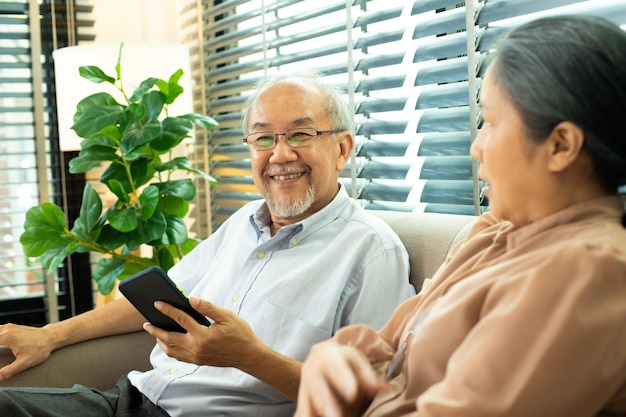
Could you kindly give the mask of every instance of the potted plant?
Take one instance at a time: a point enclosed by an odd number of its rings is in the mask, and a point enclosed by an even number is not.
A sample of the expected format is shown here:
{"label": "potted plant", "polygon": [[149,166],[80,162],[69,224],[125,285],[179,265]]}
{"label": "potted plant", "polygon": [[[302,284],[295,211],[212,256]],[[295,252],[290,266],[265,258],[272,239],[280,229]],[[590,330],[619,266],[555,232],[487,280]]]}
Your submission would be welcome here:
{"label": "potted plant", "polygon": [[[98,262],[92,273],[101,294],[108,294],[114,287],[116,279],[122,279],[153,265],[158,265],[166,271],[195,246],[196,240],[189,238],[184,220],[196,190],[191,178],[176,179],[171,176],[175,172],[184,171],[186,175],[195,174],[215,184],[215,179],[205,173],[191,167],[188,157],[172,157],[173,149],[192,134],[195,125],[205,128],[216,127],[215,119],[195,113],[175,116],[168,115],[168,107],[184,91],[179,82],[183,70],[177,70],[169,79],[147,78],[128,96],[123,87],[120,62],[123,48],[121,43],[114,77],[109,76],[96,66],[81,66],[78,71],[82,77],[97,83],[110,83],[118,89],[124,98],[122,104],[105,92],[95,93],[78,102],[72,128],[82,140],[80,154],[69,162],[70,173],[83,173],[102,164],[105,169],[99,179],[116,197],[116,202],[104,211],[101,198],[88,182],[85,187],[79,214],[70,230],[62,208],[48,201],[27,211],[20,241],[27,257],[40,257],[42,265],[51,273],[71,254],[77,252],[98,252],[104,255]],[[138,255],[138,249],[143,245],[149,245],[152,249],[150,257]]]}

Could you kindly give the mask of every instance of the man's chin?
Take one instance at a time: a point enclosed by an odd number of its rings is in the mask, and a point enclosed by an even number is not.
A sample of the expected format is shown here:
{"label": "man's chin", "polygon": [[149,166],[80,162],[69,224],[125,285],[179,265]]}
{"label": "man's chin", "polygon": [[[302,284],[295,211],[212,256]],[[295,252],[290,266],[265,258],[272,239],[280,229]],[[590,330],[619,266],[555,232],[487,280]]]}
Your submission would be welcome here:
{"label": "man's chin", "polygon": [[277,205],[268,203],[268,206],[273,213],[283,218],[290,218],[299,217],[303,215],[310,208],[310,204],[305,206],[296,204],[291,204],[284,205],[286,204]]}
{"label": "man's chin", "polygon": [[311,207],[314,201],[312,193],[308,193],[298,199],[283,199],[278,201],[270,196],[266,196],[266,202],[271,211],[275,214],[283,218],[288,218],[299,217],[306,213]]}

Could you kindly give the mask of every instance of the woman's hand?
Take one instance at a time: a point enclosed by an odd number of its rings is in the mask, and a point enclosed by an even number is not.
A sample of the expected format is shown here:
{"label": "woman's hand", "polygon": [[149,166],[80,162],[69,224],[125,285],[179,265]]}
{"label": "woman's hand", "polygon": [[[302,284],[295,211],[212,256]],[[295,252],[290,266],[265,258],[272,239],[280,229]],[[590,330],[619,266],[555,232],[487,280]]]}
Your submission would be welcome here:
{"label": "woman's hand", "polygon": [[330,340],[316,345],[312,348],[303,366],[297,404],[296,417],[341,416],[357,416],[361,415],[375,394],[385,386],[385,381],[377,375],[366,357],[355,348],[338,344]]}

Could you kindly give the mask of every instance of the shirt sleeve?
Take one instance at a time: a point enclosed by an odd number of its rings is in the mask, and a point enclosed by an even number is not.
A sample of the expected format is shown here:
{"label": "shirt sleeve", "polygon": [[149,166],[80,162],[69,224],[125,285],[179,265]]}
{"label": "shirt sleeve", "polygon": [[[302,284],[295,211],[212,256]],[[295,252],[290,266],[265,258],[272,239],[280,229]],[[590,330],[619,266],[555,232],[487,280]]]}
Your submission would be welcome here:
{"label": "shirt sleeve", "polygon": [[393,247],[381,250],[378,256],[362,261],[361,266],[347,284],[342,297],[342,314],[338,315],[335,325],[336,330],[346,325],[357,324],[366,324],[376,329],[380,329],[389,319],[397,307],[407,299],[416,293],[409,282],[409,270],[408,255],[405,248],[400,244]]}
{"label": "shirt sleeve", "polygon": [[416,416],[477,417],[495,416],[520,417],[534,416],[571,417],[595,415],[623,383],[626,367],[624,347],[626,343],[626,305],[624,298],[626,287],[624,260],[617,259],[611,248],[590,247],[580,244],[578,250],[568,250],[566,256],[562,253],[546,253],[542,262],[527,265],[528,271],[512,280],[502,279],[492,287],[482,306],[479,319],[449,359],[444,378],[417,397]]}

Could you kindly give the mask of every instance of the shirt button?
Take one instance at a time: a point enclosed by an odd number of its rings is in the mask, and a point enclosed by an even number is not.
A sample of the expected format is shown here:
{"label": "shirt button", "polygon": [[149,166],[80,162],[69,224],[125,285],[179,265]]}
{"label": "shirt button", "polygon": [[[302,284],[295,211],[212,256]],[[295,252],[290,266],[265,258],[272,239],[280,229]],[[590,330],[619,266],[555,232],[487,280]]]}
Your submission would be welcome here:
{"label": "shirt button", "polygon": [[298,242],[297,238],[292,238],[290,241],[290,243],[292,246],[297,244]]}
{"label": "shirt button", "polygon": [[170,368],[169,370],[169,374],[172,375],[176,375],[178,372],[178,370],[174,368]]}
{"label": "shirt button", "polygon": [[260,259],[264,259],[265,255],[265,252],[261,251],[257,252],[257,258]]}
{"label": "shirt button", "polygon": [[238,294],[234,294],[232,297],[232,301],[236,302],[240,300],[240,295]]}

